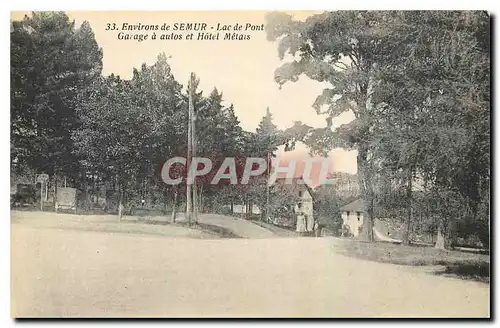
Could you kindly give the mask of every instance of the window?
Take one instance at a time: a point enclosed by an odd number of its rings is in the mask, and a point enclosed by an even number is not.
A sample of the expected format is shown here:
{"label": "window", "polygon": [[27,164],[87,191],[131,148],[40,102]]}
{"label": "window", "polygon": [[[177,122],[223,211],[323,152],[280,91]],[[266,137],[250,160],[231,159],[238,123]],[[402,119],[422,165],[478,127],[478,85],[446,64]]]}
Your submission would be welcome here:
{"label": "window", "polygon": [[360,221],[361,212],[357,212],[357,220]]}
{"label": "window", "polygon": [[303,191],[299,191],[298,193],[299,197],[302,197],[303,195]]}
{"label": "window", "polygon": [[347,216],[350,216],[350,212],[348,210],[346,213]]}
{"label": "window", "polygon": [[302,203],[300,202],[296,205],[298,205],[298,209],[301,209],[302,207]]}

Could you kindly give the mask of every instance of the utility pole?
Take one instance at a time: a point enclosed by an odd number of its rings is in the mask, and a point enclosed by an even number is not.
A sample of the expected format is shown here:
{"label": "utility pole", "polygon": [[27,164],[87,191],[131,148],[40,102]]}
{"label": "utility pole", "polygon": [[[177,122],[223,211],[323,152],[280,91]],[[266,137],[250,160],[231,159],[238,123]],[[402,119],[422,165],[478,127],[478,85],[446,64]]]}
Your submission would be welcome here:
{"label": "utility pole", "polygon": [[189,181],[189,178],[192,173],[191,171],[192,151],[192,129],[193,105],[193,73],[191,73],[190,80],[188,86],[188,135],[187,156],[186,167],[188,172],[186,182],[186,217],[188,224],[191,224],[192,202],[191,195],[191,185]]}
{"label": "utility pole", "polygon": [[43,198],[44,184],[42,181],[41,186],[41,190],[40,188],[41,193],[41,197],[40,201],[41,211],[43,211],[43,203],[44,199]]}
{"label": "utility pole", "polygon": [[[191,135],[192,147],[192,157],[197,157],[197,149],[196,128],[196,112],[194,108],[193,100],[195,89],[194,91],[195,85],[195,77],[194,73],[191,73],[191,113],[192,124],[191,129],[192,137]],[[192,190],[193,194],[192,198],[193,208],[193,220],[195,224],[198,222],[198,208],[199,204],[198,199],[198,191],[197,189],[196,176],[193,181],[193,186]]]}

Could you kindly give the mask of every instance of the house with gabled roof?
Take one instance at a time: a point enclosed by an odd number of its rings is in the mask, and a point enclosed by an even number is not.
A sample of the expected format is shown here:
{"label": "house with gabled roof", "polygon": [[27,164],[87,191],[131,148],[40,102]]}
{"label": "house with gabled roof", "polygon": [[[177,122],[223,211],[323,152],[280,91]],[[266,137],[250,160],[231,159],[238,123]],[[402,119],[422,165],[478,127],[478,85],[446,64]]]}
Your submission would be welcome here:
{"label": "house with gabled roof", "polygon": [[[293,217],[288,219],[291,221],[288,224],[289,226],[293,224],[297,229],[297,214],[302,212],[305,217],[305,230],[312,233],[314,224],[314,214],[313,205],[314,201],[313,196],[313,189],[306,183],[302,177],[296,177],[289,179],[284,177],[280,177],[275,180],[275,185],[280,185],[293,195],[295,199],[295,203],[290,205],[293,209]],[[274,218],[274,221],[282,220],[285,218]],[[278,222],[273,222],[274,224],[283,225]]]}

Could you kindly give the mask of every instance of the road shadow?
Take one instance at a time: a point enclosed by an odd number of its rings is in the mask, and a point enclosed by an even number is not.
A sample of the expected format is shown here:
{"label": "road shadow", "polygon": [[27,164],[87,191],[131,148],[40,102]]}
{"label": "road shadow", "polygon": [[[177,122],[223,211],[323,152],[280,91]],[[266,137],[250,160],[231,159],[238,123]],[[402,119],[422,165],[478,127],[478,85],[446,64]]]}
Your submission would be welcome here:
{"label": "road shadow", "polygon": [[455,263],[447,264],[442,268],[433,272],[436,275],[455,277],[466,280],[470,280],[488,283],[490,282],[490,264],[486,262],[482,261],[465,261]]}

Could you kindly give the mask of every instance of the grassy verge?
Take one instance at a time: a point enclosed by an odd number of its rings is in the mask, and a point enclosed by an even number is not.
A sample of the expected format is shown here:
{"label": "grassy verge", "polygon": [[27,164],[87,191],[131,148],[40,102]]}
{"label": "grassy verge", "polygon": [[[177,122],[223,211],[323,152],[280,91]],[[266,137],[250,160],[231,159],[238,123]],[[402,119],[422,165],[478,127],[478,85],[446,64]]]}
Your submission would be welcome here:
{"label": "grassy verge", "polygon": [[229,231],[225,231],[221,228],[208,225],[189,225],[181,223],[172,224],[165,220],[156,222],[154,217],[149,220],[146,218],[134,218],[126,217],[121,221],[114,215],[82,215],[62,213],[25,211],[13,211],[11,214],[11,222],[14,224],[28,225],[36,228],[62,229],[118,233],[160,235],[160,236],[210,239],[228,237],[235,238]]}
{"label": "grassy verge", "polygon": [[99,211],[74,214],[74,211],[60,211],[55,215],[54,211],[48,210],[41,212],[33,208],[26,207],[19,210],[11,211],[11,220],[13,223],[18,222],[29,222],[33,225],[48,228],[52,227],[94,231],[113,232],[136,233],[146,233],[158,235],[165,235],[180,234],[180,230],[184,230],[186,236],[191,236],[187,231],[195,232],[198,237],[205,238],[209,237],[222,238],[242,238],[231,230],[222,227],[204,223],[189,224],[180,220],[175,223],[171,223],[167,216],[163,215],[157,211],[140,211],[134,216],[125,215],[119,222],[117,215],[105,214],[99,214]]}
{"label": "grassy verge", "polygon": [[444,266],[444,269],[437,271],[436,274],[450,275],[462,278],[485,282],[489,282],[490,272],[489,268],[490,264],[490,255],[457,251],[453,250],[439,250],[431,247],[419,246],[409,246],[380,242],[371,243],[349,240],[340,240],[336,248],[340,253],[353,257],[379,262],[413,266]]}
{"label": "grassy verge", "polygon": [[241,238],[241,236],[237,235],[230,230],[222,227],[199,222],[192,224],[185,222],[179,221],[175,223],[170,222],[165,220],[157,220],[146,217],[140,217],[135,220],[129,222],[136,222],[149,224],[156,225],[166,225],[182,227],[192,229],[198,230],[211,233],[221,238]]}
{"label": "grassy verge", "polygon": [[284,228],[278,227],[272,224],[254,220],[255,221],[250,221],[253,223],[267,229],[271,231],[276,235],[282,237],[295,237],[299,235],[299,234],[292,230],[289,230]]}

